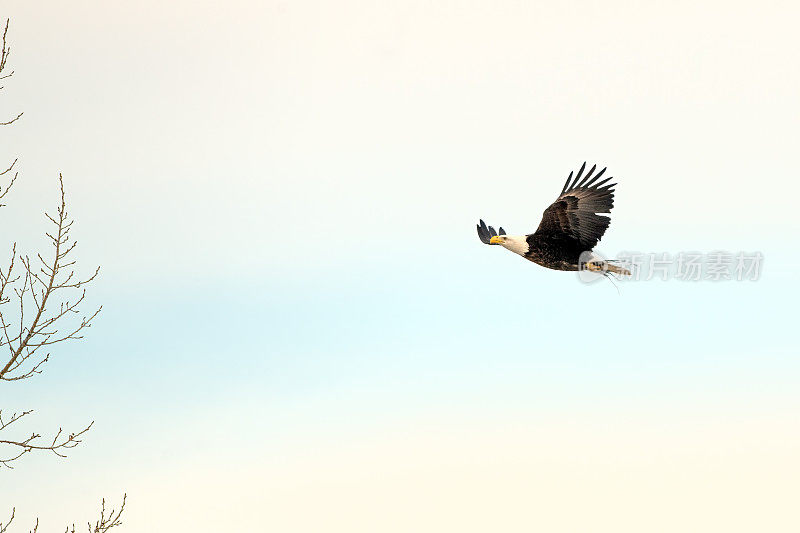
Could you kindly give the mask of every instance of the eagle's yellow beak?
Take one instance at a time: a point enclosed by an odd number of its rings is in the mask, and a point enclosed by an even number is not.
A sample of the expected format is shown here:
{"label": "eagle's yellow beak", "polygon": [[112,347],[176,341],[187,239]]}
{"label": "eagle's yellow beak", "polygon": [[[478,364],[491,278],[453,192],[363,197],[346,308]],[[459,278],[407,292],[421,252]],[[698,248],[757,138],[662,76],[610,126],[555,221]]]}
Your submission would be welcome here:
{"label": "eagle's yellow beak", "polygon": [[492,236],[490,240],[490,244],[502,244],[503,240],[501,236]]}

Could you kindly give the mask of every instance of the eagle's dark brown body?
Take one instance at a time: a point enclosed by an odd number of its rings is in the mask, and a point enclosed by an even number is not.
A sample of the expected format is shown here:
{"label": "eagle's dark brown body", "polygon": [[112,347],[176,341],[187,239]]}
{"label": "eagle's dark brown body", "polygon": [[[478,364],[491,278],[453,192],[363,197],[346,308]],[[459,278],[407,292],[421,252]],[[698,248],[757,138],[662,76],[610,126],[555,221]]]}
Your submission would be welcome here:
{"label": "eagle's dark brown body", "polygon": [[530,248],[529,252],[524,255],[525,258],[541,266],[556,270],[571,271],[575,271],[579,269],[579,258],[583,250],[578,250],[569,242],[558,243],[534,234],[526,237]]}

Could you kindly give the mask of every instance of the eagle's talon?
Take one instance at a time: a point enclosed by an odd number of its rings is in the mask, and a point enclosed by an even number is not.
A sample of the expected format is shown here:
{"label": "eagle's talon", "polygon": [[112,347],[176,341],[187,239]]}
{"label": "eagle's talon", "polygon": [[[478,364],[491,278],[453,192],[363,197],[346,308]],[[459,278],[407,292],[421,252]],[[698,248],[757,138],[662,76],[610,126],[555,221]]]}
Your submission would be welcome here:
{"label": "eagle's talon", "polygon": [[589,261],[584,264],[584,270],[595,272],[605,272],[607,269],[607,263],[600,261]]}

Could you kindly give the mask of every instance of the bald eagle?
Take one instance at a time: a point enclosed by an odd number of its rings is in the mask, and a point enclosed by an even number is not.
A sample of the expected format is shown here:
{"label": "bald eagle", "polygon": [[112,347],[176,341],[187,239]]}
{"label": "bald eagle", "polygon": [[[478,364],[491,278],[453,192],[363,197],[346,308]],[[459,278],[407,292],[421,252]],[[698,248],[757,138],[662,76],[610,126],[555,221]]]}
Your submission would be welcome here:
{"label": "bald eagle", "polygon": [[589,255],[610,224],[610,218],[597,213],[610,213],[613,203],[615,182],[607,185],[611,177],[598,181],[605,174],[606,168],[595,174],[596,164],[584,176],[585,162],[576,174],[570,173],[559,196],[544,212],[540,225],[534,233],[522,236],[508,236],[501,226],[497,232],[492,226],[487,226],[482,219],[477,226],[478,236],[483,243],[490,245],[499,245],[518,254],[527,259],[544,267],[556,270],[573,271],[584,269],[607,273],[631,275],[627,269],[612,262]]}

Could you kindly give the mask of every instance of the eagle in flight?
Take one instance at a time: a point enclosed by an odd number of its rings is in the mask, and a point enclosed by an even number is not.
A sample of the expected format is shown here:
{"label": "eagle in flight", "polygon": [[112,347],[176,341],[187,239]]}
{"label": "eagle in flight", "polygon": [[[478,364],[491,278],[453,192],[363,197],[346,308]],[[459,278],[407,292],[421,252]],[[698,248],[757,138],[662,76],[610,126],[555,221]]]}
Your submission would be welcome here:
{"label": "eagle in flight", "polygon": [[598,213],[610,213],[613,203],[615,183],[607,184],[611,177],[598,181],[605,174],[606,168],[595,174],[596,164],[584,175],[586,165],[585,161],[575,176],[570,172],[560,195],[544,212],[538,229],[532,234],[520,236],[507,235],[502,227],[497,231],[480,220],[477,230],[480,240],[487,245],[499,245],[533,262],[550,269],[567,271],[590,270],[606,274],[630,275],[630,271],[610,260],[603,260],[590,254],[610,224],[610,218]]}

